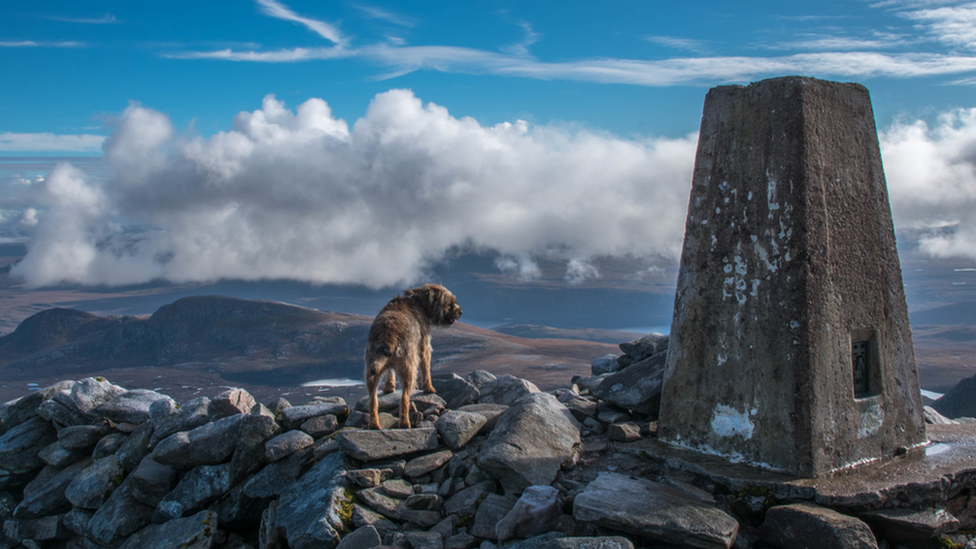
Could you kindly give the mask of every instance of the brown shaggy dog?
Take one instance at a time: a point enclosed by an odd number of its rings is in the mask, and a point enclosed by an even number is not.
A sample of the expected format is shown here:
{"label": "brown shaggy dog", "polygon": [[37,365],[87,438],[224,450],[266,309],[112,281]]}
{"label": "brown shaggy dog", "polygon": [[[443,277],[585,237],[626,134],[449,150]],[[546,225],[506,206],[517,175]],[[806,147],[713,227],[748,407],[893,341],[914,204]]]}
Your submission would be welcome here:
{"label": "brown shaggy dog", "polygon": [[435,393],[431,382],[430,367],[431,353],[430,326],[448,327],[457,322],[462,313],[454,295],[441,285],[428,284],[421,287],[404,291],[403,295],[395,297],[376,316],[369,333],[365,354],[365,376],[369,398],[369,429],[380,429],[378,417],[377,388],[383,374],[388,373],[384,392],[389,393],[395,390],[395,374],[401,378],[402,394],[399,412],[399,427],[410,428],[410,399],[419,366],[424,393]]}

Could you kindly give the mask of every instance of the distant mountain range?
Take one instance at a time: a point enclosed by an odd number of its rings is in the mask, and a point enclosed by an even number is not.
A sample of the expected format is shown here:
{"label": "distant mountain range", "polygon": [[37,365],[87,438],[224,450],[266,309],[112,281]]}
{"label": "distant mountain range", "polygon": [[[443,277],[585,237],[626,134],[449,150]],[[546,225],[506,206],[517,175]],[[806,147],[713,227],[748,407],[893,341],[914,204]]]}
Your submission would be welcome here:
{"label": "distant mountain range", "polygon": [[[25,319],[10,335],[0,336],[0,401],[22,395],[28,382],[41,386],[59,379],[103,375],[131,386],[161,387],[182,396],[200,389],[201,385],[241,385],[258,395],[285,387],[294,386],[324,378],[360,380],[362,373],[362,358],[371,317],[322,311],[282,303],[217,296],[192,296],[161,307],[149,317],[123,316],[102,316],[67,308],[48,309]],[[434,332],[434,372],[451,370],[463,374],[479,368],[526,377],[543,386],[564,384],[576,373],[586,373],[593,359],[620,350],[612,344],[581,340],[588,331],[548,330],[548,338],[524,338],[462,324]],[[538,335],[549,329],[522,327]],[[614,339],[604,333],[588,335],[597,339]],[[618,332],[625,342],[633,334]]]}

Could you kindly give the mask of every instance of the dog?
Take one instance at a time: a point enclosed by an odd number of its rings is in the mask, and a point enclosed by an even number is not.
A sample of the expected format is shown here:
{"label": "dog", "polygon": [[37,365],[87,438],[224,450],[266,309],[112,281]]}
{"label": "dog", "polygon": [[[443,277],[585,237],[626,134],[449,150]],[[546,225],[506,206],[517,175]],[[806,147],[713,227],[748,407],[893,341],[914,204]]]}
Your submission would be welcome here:
{"label": "dog", "polygon": [[383,374],[387,374],[384,393],[392,393],[395,388],[395,375],[400,377],[402,388],[402,396],[399,409],[399,428],[410,428],[410,400],[419,367],[422,387],[425,393],[436,393],[431,381],[430,366],[432,348],[430,342],[430,326],[448,327],[456,323],[463,313],[454,295],[443,286],[436,284],[428,284],[420,287],[404,291],[402,296],[394,297],[377,315],[370,329],[365,354],[365,377],[369,399],[369,429],[381,429],[378,416],[377,389]]}

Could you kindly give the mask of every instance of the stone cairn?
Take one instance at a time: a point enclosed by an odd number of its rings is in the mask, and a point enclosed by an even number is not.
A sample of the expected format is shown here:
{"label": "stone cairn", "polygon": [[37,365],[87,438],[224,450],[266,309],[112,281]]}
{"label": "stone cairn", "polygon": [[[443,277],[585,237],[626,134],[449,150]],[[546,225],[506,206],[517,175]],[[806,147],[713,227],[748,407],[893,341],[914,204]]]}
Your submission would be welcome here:
{"label": "stone cairn", "polygon": [[384,546],[420,549],[703,547],[803,547],[814,541],[826,547],[900,547],[877,539],[884,532],[908,532],[907,537],[967,543],[967,537],[948,538],[946,532],[976,526],[976,499],[960,503],[958,517],[947,514],[936,524],[906,515],[870,527],[857,517],[807,503],[778,501],[768,494],[731,491],[714,483],[668,470],[633,448],[654,435],[668,338],[650,336],[621,346],[624,354],[595,360],[592,376],[575,377],[571,386],[546,393],[527,380],[478,370],[465,378],[452,374],[435,377],[436,394],[413,396],[413,430],[394,429],[399,393],[380,398],[382,431],[365,430],[364,399],[350,408],[340,397],[316,397],[306,404],[292,406],[282,398],[266,406],[240,388],[178,404],[166,395],[143,389],[127,390],[102,378],[63,381],[0,406],[0,548],[129,549],[207,548],[260,549],[362,548]]}

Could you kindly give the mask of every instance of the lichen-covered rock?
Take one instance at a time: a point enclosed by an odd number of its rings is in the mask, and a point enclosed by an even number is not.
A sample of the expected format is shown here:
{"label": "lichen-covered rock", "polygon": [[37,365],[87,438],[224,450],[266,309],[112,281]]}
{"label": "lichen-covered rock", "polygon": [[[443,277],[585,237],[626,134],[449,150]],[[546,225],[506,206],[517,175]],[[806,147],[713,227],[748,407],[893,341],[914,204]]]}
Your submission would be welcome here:
{"label": "lichen-covered rock", "polygon": [[208,422],[208,410],[210,402],[209,397],[202,396],[188,401],[177,407],[176,405],[165,400],[161,400],[153,403],[150,408],[150,413],[153,430],[153,436],[151,444],[155,446],[160,441],[178,432],[189,431],[203,425]]}
{"label": "lichen-covered rock", "polygon": [[659,412],[665,362],[667,357],[666,353],[660,353],[632,365],[614,374],[607,376],[592,392],[594,396],[620,407],[656,418]]}
{"label": "lichen-covered rock", "polygon": [[76,476],[65,489],[64,495],[73,506],[85,509],[96,509],[104,504],[114,489],[122,482],[124,475],[124,469],[117,456],[111,455],[105,458],[93,462]]}
{"label": "lichen-covered rock", "polygon": [[316,417],[328,415],[333,415],[341,417],[346,417],[349,413],[349,409],[345,402],[321,402],[307,405],[293,406],[282,409],[283,422],[286,428],[291,429],[296,429],[304,422],[309,419]]}
{"label": "lichen-covered rock", "polygon": [[594,360],[591,365],[591,371],[593,376],[613,373],[621,369],[622,365],[618,361],[618,356],[613,354],[608,354]]}
{"label": "lichen-covered rock", "polygon": [[230,471],[230,463],[215,465],[201,465],[190,470],[177,484],[175,488],[160,501],[156,508],[153,518],[154,522],[162,522],[186,516],[196,512],[208,506],[230,490],[231,486]]}
{"label": "lichen-covered rock", "polygon": [[239,414],[248,414],[258,403],[250,393],[243,389],[239,388],[233,388],[225,391],[214,397],[209,404],[208,409],[208,416],[210,421],[215,421],[227,417]]}
{"label": "lichen-covered rock", "polygon": [[237,481],[256,471],[267,463],[267,457],[264,443],[280,433],[280,427],[272,415],[250,413],[242,417],[235,450],[231,460],[232,466],[231,470],[232,478]]}
{"label": "lichen-covered rock", "polygon": [[146,526],[150,523],[153,512],[153,508],[140,502],[133,497],[129,485],[129,479],[125,479],[106,501],[95,513],[89,523],[90,537],[101,545],[112,545]]}
{"label": "lichen-covered rock", "polygon": [[497,540],[502,541],[512,538],[530,538],[556,529],[559,515],[561,510],[558,499],[558,490],[550,486],[528,486],[514,506],[497,524],[495,530]]}
{"label": "lichen-covered rock", "polygon": [[236,447],[243,415],[236,415],[202,425],[190,431],[177,432],[158,443],[152,454],[155,461],[180,468],[191,468],[200,465],[212,465],[221,463],[231,457]]}
{"label": "lichen-covered rock", "polygon": [[342,538],[336,549],[371,549],[380,545],[382,542],[379,531],[373,525],[366,525],[359,528]]}
{"label": "lichen-covered rock", "polygon": [[540,392],[537,386],[533,383],[527,380],[513,376],[509,374],[505,374],[487,383],[480,388],[481,393],[478,400],[479,403],[488,404],[498,404],[510,406],[523,397]]}
{"label": "lichen-covered rock", "polygon": [[434,425],[440,435],[442,440],[447,447],[455,451],[460,449],[472,438],[478,434],[488,421],[484,415],[476,413],[456,410],[451,410],[440,417]]}
{"label": "lichen-covered rock", "polygon": [[162,524],[156,524],[150,525],[132,535],[118,549],[208,549],[212,546],[214,537],[218,528],[218,518],[215,512],[211,510],[204,510],[190,517],[168,521]]}
{"label": "lichen-covered rock", "polygon": [[150,419],[150,408],[153,403],[160,400],[174,401],[171,397],[146,389],[127,390],[95,408],[95,413],[116,423],[124,423],[139,424]]}
{"label": "lichen-covered rock", "polygon": [[66,512],[70,505],[65,496],[65,490],[77,476],[82,471],[91,464],[91,460],[86,458],[60,471],[28,494],[16,508],[13,514],[15,518],[30,519],[52,514],[62,510]]}
{"label": "lichen-covered rock", "polygon": [[115,453],[118,458],[127,472],[134,470],[151,451],[151,442],[153,437],[154,429],[152,422],[147,421],[141,424],[134,432],[130,433]]}
{"label": "lichen-covered rock", "polygon": [[43,467],[44,463],[38,455],[41,450],[56,441],[56,432],[49,422],[40,417],[35,416],[12,428],[0,437],[0,469],[12,473],[28,472]]}
{"label": "lichen-covered rock", "polygon": [[407,462],[404,468],[404,476],[411,478],[418,477],[427,474],[436,469],[446,464],[454,454],[449,450],[443,450],[438,452],[417,457]]}
{"label": "lichen-covered rock", "polygon": [[562,466],[575,460],[580,442],[580,427],[569,411],[551,395],[544,393],[535,393],[523,398],[501,415],[496,426],[482,448],[477,461],[478,467],[498,480],[508,495],[519,495],[527,486],[551,484]]}
{"label": "lichen-covered rock", "polygon": [[338,453],[329,456],[317,463],[299,480],[287,488],[281,495],[277,509],[275,522],[278,527],[283,529],[291,549],[309,549],[333,546],[339,543],[340,533],[347,528],[343,521],[351,521],[352,501],[345,489],[343,472],[349,468],[344,454]]}
{"label": "lichen-covered rock", "polygon": [[517,501],[513,498],[496,494],[489,494],[478,508],[471,530],[471,534],[477,537],[493,540],[497,540],[496,526],[512,509]]}
{"label": "lichen-covered rock", "polygon": [[772,547],[785,549],[877,549],[877,542],[868,525],[856,518],[841,514],[830,509],[807,503],[797,503],[772,507],[767,511],[764,523],[757,532],[761,540]]}
{"label": "lichen-covered rock", "polygon": [[299,430],[292,430],[276,436],[265,443],[265,451],[268,461],[275,462],[302,449],[314,445],[314,440],[310,435]]}
{"label": "lichen-covered rock", "polygon": [[413,429],[394,429],[345,431],[339,434],[338,439],[343,452],[355,459],[362,461],[373,461],[410,454],[414,452],[436,450],[438,446],[436,428],[415,428]]}
{"label": "lichen-covered rock", "polygon": [[58,433],[58,442],[64,448],[69,450],[80,449],[92,449],[98,442],[103,437],[109,433],[111,429],[107,424],[99,423],[100,424],[73,426],[62,428]]}
{"label": "lichen-covered rock", "polygon": [[468,381],[454,373],[449,373],[432,376],[432,383],[437,391],[437,395],[444,399],[445,403],[445,407],[453,410],[465,405],[473,403],[477,401],[480,395],[480,390]]}
{"label": "lichen-covered rock", "polygon": [[174,467],[158,463],[147,455],[130,474],[127,479],[133,498],[148,506],[155,508],[166,495],[171,492],[177,482],[177,472]]}

